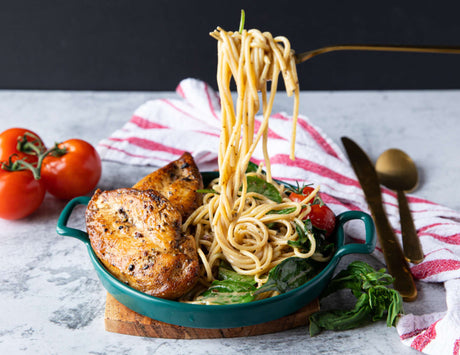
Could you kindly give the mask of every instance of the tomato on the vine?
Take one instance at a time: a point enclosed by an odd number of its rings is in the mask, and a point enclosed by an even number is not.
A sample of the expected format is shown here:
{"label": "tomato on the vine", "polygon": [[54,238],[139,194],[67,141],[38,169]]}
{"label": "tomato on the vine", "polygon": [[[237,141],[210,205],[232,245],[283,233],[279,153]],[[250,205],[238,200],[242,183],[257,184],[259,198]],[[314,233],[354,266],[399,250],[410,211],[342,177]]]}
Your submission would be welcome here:
{"label": "tomato on the vine", "polygon": [[[318,204],[315,197],[312,201],[310,213],[304,219],[310,219],[312,225],[316,228],[324,231],[326,236],[329,236],[333,232],[335,228],[336,220],[334,212],[326,205],[321,201]],[[289,197],[292,201],[299,202],[303,201],[304,199],[314,191],[314,188],[309,186],[305,186],[299,192],[291,192]]]}
{"label": "tomato on the vine", "polygon": [[46,190],[42,181],[35,179],[32,172],[28,170],[14,171],[8,171],[0,168],[0,218],[11,220],[21,219],[33,213],[41,204],[44,198]]}
{"label": "tomato on the vine", "polygon": [[37,134],[30,130],[23,128],[15,127],[6,130],[0,133],[0,162],[7,162],[11,156],[13,160],[25,159],[24,160],[30,163],[33,163],[37,162],[38,158],[36,154],[29,154],[25,152],[18,150],[18,139],[23,139],[29,142],[35,146],[37,150],[45,150],[44,145],[42,140]]}
{"label": "tomato on the vine", "polygon": [[56,156],[52,154],[48,155],[44,158],[41,173],[41,177],[47,190],[56,197],[62,199],[69,199],[89,193],[97,184],[101,175],[101,160],[97,152],[93,146],[84,140],[78,139],[70,139],[57,145],[66,152],[62,155],[58,154]]}
{"label": "tomato on the vine", "polygon": [[101,175],[101,160],[95,148],[87,142],[79,139],[70,139],[47,150],[38,134],[24,128],[10,128],[0,134],[0,218],[9,219],[17,219],[25,217],[35,211],[41,204],[47,191],[60,199],[68,199],[89,193],[97,184]]}

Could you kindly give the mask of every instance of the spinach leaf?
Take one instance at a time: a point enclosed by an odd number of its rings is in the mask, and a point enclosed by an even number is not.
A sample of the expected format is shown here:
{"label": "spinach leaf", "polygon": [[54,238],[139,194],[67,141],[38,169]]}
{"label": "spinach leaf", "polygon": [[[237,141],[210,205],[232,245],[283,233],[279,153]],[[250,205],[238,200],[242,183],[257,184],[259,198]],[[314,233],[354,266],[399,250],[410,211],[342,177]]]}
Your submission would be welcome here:
{"label": "spinach leaf", "polygon": [[198,193],[205,193],[203,194],[210,193],[219,194],[218,192],[213,189],[199,189],[195,191]]}
{"label": "spinach leaf", "polygon": [[252,192],[258,193],[278,203],[282,203],[282,198],[279,192],[274,185],[268,182],[263,179],[256,176],[247,176],[247,182],[248,186],[247,191]]}
{"label": "spinach leaf", "polygon": [[280,215],[285,214],[289,214],[295,211],[296,209],[296,207],[290,207],[292,208],[288,208],[277,210],[272,210],[267,213],[268,214],[276,214]]}
{"label": "spinach leaf", "polygon": [[213,282],[209,289],[197,298],[197,300],[203,303],[210,304],[215,304],[219,305],[245,303],[250,302],[254,300],[253,290],[255,290],[255,286],[229,280],[219,280]]}
{"label": "spinach leaf", "polygon": [[197,301],[207,304],[217,304],[221,305],[226,304],[244,303],[254,301],[254,291],[256,290],[254,278],[250,276],[240,275],[232,270],[230,266],[226,264],[222,264],[219,268],[218,280],[215,280],[208,289],[197,298]]}
{"label": "spinach leaf", "polygon": [[314,260],[295,257],[289,257],[272,269],[269,273],[267,282],[256,290],[255,295],[270,291],[276,291],[281,293],[285,293],[302,285],[318,274],[322,269],[321,263],[313,261]]}
{"label": "spinach leaf", "polygon": [[352,329],[366,324],[370,322],[371,308],[369,305],[369,296],[366,294],[362,294],[359,298],[354,308],[350,310],[338,310],[318,312],[310,316],[310,327],[309,329],[311,337],[318,334],[324,329],[333,330],[343,330]]}
{"label": "spinach leaf", "polygon": [[398,316],[404,312],[401,295],[395,290],[387,287],[394,279],[382,269],[377,271],[365,262],[359,261],[354,261],[348,267],[337,274],[330,283],[322,296],[322,298],[341,289],[350,289],[357,301],[353,309],[349,310],[339,310],[325,311],[318,312],[310,316],[310,335],[313,336],[324,330],[343,330],[355,328],[373,321],[382,320],[387,313],[387,326],[395,326]]}
{"label": "spinach leaf", "polygon": [[324,297],[341,289],[348,288],[357,299],[363,290],[367,290],[375,286],[384,286],[392,284],[393,279],[390,275],[386,273],[384,269],[376,271],[373,267],[366,263],[361,261],[354,261],[348,265],[347,269],[340,271],[329,284],[327,289],[323,294]]}
{"label": "spinach leaf", "polygon": [[310,249],[310,245],[311,245],[310,241],[308,237],[308,233],[312,233],[312,228],[310,220],[306,220],[303,227],[302,227],[297,224],[296,225],[296,229],[298,237],[298,239],[294,241],[288,241],[288,245],[299,248],[301,251],[308,250]]}
{"label": "spinach leaf", "polygon": [[298,235],[298,239],[294,241],[288,241],[288,245],[299,248],[302,251],[309,251],[311,244],[307,234],[312,234],[316,242],[315,252],[327,257],[333,254],[335,250],[335,246],[333,242],[328,241],[325,235],[325,232],[319,229],[314,227],[309,219],[304,221],[303,228],[296,224],[296,230]]}
{"label": "spinach leaf", "polygon": [[[257,176],[250,175],[252,176],[247,176],[248,192],[255,192],[260,194],[278,203],[282,203],[282,198],[279,192],[274,185]],[[258,172],[259,166],[253,162],[249,162],[246,171],[246,173]],[[262,169],[262,174],[266,174],[265,173]]]}
{"label": "spinach leaf", "polygon": [[259,171],[258,170],[258,165],[250,161],[248,164],[248,166],[246,170],[246,173],[255,172]]}
{"label": "spinach leaf", "polygon": [[238,282],[251,284],[255,284],[254,277],[252,276],[239,274],[233,270],[229,264],[227,263],[222,262],[219,268],[218,279],[221,280],[229,280]]}
{"label": "spinach leaf", "polygon": [[332,255],[335,251],[335,244],[329,241],[325,234],[325,231],[319,229],[313,226],[312,225],[312,230],[316,243],[316,247],[315,252],[321,254],[325,257],[332,256]]}

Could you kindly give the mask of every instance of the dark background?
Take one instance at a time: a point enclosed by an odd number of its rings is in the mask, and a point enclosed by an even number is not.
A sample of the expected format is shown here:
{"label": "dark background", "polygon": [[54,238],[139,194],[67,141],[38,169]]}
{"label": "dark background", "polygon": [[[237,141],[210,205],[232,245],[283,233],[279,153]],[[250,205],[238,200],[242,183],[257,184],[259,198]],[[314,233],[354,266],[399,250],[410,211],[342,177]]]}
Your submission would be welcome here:
{"label": "dark background", "polygon": [[[246,28],[256,28],[289,38],[292,46],[298,52],[334,44],[353,43],[376,43],[460,45],[460,23],[458,2],[426,1],[247,1],[109,0],[9,0],[0,3],[0,89],[136,90],[173,91],[179,81],[187,77],[195,77],[206,81],[215,87],[216,57],[216,41],[208,35],[218,25],[227,30],[237,30],[242,7],[246,12]],[[298,66],[302,90],[426,89],[460,89],[460,55],[380,53],[370,52],[336,52],[322,55]]]}

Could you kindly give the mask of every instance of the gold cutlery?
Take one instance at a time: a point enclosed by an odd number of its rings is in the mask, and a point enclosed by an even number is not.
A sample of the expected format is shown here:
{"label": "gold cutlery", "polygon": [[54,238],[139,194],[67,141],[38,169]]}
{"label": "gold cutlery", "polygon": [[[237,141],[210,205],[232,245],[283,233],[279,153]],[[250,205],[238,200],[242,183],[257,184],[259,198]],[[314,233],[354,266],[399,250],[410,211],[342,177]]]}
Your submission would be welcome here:
{"label": "gold cutlery", "polygon": [[397,192],[398,201],[404,254],[407,260],[415,264],[420,263],[424,258],[423,251],[415,228],[413,219],[409,207],[405,192],[414,190],[418,184],[418,175],[416,166],[412,159],[404,152],[398,149],[389,149],[380,155],[376,162],[375,167],[378,176],[381,183],[387,187]]}
{"label": "gold cutlery", "polygon": [[373,164],[365,153],[357,144],[347,137],[342,137],[342,142],[365,195],[366,200],[368,204],[375,223],[378,238],[385,260],[388,272],[394,277],[393,286],[401,295],[404,301],[414,301],[417,297],[417,290],[408,264],[405,258],[401,248],[384,210],[379,180]]}
{"label": "gold cutlery", "polygon": [[298,64],[302,63],[311,58],[320,54],[327,53],[334,51],[380,51],[403,52],[428,53],[460,54],[460,46],[448,46],[402,45],[393,45],[377,44],[373,45],[365,44],[344,44],[342,45],[336,45],[328,46],[296,54],[295,53],[296,63]]}

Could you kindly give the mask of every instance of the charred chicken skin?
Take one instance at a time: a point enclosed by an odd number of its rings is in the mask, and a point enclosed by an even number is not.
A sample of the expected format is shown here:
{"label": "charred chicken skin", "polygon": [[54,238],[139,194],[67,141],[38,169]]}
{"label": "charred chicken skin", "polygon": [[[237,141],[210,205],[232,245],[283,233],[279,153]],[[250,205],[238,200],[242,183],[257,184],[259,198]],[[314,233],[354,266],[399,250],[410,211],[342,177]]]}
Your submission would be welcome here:
{"label": "charred chicken skin", "polygon": [[[175,299],[185,294],[196,284],[199,274],[199,264],[194,237],[181,234],[184,209],[180,209],[164,196],[164,192],[172,191],[177,205],[180,200],[177,195],[184,195],[189,204],[187,211],[201,200],[197,197],[193,198],[192,190],[197,196],[196,187],[202,185],[201,176],[196,168],[197,176],[193,173],[182,175],[178,173],[179,179],[190,176],[191,184],[177,183],[176,187],[169,189],[165,183],[161,193],[152,188],[151,185],[162,186],[155,179],[165,175],[164,171],[153,175],[152,185],[147,184],[144,179],[134,187],[105,191],[97,190],[88,205],[86,212],[86,224],[92,248],[105,267],[117,278],[138,290],[150,295],[168,299]],[[172,185],[177,181],[170,173],[168,177]],[[178,170],[170,168],[168,163],[167,170],[177,172]],[[179,166],[184,166],[185,162],[181,162]]]}
{"label": "charred chicken skin", "polygon": [[203,188],[203,183],[201,175],[190,153],[186,152],[180,158],[157,170],[146,176],[132,187],[141,190],[152,189],[160,193],[171,202],[171,204],[179,210],[184,220],[202,203],[202,195],[195,191]]}

